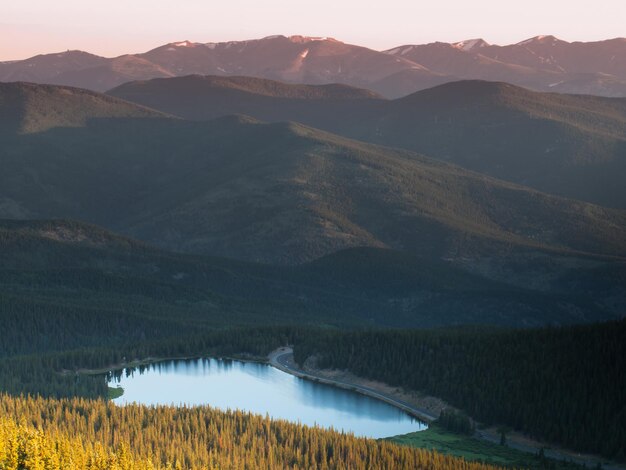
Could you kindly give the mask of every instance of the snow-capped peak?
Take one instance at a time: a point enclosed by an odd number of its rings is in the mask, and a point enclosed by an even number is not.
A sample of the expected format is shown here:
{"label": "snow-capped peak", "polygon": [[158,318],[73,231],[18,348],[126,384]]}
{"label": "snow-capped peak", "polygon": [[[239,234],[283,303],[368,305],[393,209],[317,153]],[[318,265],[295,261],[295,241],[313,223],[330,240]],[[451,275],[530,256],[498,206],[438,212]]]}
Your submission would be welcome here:
{"label": "snow-capped peak", "polygon": [[316,37],[302,36],[296,35],[298,36],[291,36],[288,38],[290,42],[297,43],[305,43],[317,41],[332,41],[337,42],[334,38],[326,37]]}
{"label": "snow-capped peak", "polygon": [[172,46],[177,47],[194,47],[195,45],[195,43],[193,43],[187,40],[179,42],[177,42],[172,44]]}
{"label": "snow-capped peak", "polygon": [[480,38],[472,39],[458,42],[451,44],[456,48],[468,52],[478,48],[489,46],[489,43]]}
{"label": "snow-capped peak", "polygon": [[549,35],[540,35],[517,43],[517,45],[527,45],[533,43],[544,43],[542,44],[550,43],[554,44],[560,41],[555,36]]}

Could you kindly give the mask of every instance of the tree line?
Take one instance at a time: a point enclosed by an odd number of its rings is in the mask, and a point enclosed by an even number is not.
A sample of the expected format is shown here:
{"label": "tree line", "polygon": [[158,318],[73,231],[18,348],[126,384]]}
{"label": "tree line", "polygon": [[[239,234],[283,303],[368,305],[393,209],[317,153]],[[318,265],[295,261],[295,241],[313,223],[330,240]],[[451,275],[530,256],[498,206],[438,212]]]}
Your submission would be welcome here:
{"label": "tree line", "polygon": [[[11,356],[3,358],[0,362],[0,390],[14,395],[27,394],[58,398],[78,396],[89,398],[107,397],[106,372],[111,369],[122,368],[136,360],[166,358],[227,356],[263,359],[274,349],[282,345],[300,343],[307,334],[317,334],[317,329],[290,327],[234,327],[230,328],[207,330],[196,333],[148,341],[126,341],[118,345],[75,349],[67,351]],[[99,375],[85,374],[86,370],[103,370]]]}

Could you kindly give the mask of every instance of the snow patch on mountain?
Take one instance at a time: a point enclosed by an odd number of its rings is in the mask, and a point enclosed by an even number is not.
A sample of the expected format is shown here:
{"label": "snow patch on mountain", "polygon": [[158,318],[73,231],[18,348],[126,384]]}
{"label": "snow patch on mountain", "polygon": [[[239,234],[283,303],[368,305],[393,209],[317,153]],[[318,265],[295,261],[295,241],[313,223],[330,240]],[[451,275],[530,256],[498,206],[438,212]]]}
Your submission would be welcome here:
{"label": "snow patch on mountain", "polygon": [[560,40],[555,37],[556,36],[548,35],[540,35],[520,42],[515,45],[527,45],[533,43],[542,43],[546,44],[548,43],[552,43],[553,45],[560,41]]}
{"label": "snow patch on mountain", "polygon": [[339,42],[333,38],[329,37],[317,37],[301,36],[297,35],[295,36],[291,36],[287,39],[291,42],[296,43],[321,42],[324,41],[328,41]]}
{"label": "snow patch on mountain", "polygon": [[415,49],[416,46],[412,45],[408,46],[401,46],[382,52],[392,55],[405,55]]}
{"label": "snow patch on mountain", "polygon": [[526,45],[534,42],[538,39],[536,38],[540,38],[540,36],[536,37],[535,37],[525,40],[524,40],[516,44],[517,45]]}
{"label": "snow patch on mountain", "polygon": [[195,45],[195,44],[187,40],[185,40],[185,41],[173,43],[173,46],[178,47],[194,47]]}
{"label": "snow patch on mountain", "polygon": [[451,44],[456,48],[468,52],[478,48],[489,46],[487,42],[480,38],[472,39],[458,42]]}
{"label": "snow patch on mountain", "polygon": [[400,52],[400,55],[405,55],[410,52],[416,47],[414,46],[409,46],[405,48]]}

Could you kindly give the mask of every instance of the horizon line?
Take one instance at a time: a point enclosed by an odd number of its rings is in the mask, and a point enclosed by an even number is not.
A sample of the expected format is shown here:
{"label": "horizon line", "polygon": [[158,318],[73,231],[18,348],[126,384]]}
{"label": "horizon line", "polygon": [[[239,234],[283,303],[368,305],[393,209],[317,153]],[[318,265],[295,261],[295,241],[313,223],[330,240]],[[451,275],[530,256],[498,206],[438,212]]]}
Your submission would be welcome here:
{"label": "horizon line", "polygon": [[284,38],[288,39],[297,38],[302,38],[314,40],[331,40],[345,44],[363,47],[378,52],[383,52],[390,51],[397,48],[413,46],[420,46],[432,44],[442,44],[457,45],[465,42],[482,40],[490,46],[504,47],[518,45],[523,45],[523,43],[532,40],[553,37],[558,40],[569,44],[582,43],[594,43],[618,40],[626,41],[626,36],[620,36],[588,41],[578,40],[566,40],[551,34],[542,35],[537,35],[523,39],[517,42],[513,42],[505,44],[492,43],[486,40],[482,37],[469,38],[458,41],[450,42],[438,40],[427,42],[404,43],[385,49],[376,49],[361,45],[355,42],[345,42],[335,37],[327,36],[293,35],[276,34],[260,37],[237,40],[209,41],[205,42],[191,41],[187,39],[162,43],[151,48],[140,52],[128,52],[116,55],[102,55],[90,52],[86,49],[76,48],[70,48],[63,50],[58,50],[47,52],[42,52],[26,57],[18,59],[4,59],[0,58],[0,63],[18,62],[30,59],[39,56],[61,54],[69,52],[82,52],[107,59],[113,59],[129,55],[134,55],[143,54],[165,46],[187,43],[195,45],[204,46],[211,44],[218,44],[239,43],[266,40],[276,38]]}

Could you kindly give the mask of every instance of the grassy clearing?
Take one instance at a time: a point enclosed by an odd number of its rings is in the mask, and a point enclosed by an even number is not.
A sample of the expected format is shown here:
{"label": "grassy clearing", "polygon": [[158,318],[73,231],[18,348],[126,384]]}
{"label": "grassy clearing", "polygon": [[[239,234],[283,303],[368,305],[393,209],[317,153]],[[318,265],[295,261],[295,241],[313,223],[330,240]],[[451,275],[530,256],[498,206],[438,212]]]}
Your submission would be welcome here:
{"label": "grassy clearing", "polygon": [[112,400],[121,397],[124,393],[124,389],[121,387],[108,387],[108,399]]}
{"label": "grassy clearing", "polygon": [[547,459],[542,460],[535,455],[473,438],[465,435],[451,433],[436,425],[430,425],[428,430],[387,438],[391,441],[403,445],[422,448],[433,449],[444,454],[462,457],[469,461],[478,461],[517,468],[542,469],[546,468],[563,470],[568,469],[582,469],[579,465]]}

